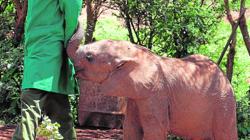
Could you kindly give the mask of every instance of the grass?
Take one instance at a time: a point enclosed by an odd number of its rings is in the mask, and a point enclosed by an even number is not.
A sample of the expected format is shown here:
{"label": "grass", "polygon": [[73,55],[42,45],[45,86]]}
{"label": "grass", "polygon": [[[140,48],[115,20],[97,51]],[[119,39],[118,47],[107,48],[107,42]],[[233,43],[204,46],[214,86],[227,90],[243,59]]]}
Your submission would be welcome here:
{"label": "grass", "polygon": [[106,17],[98,20],[96,27],[96,29],[94,33],[94,38],[95,36],[96,40],[110,39],[117,40],[129,40],[128,36],[127,35],[128,33],[126,28],[124,27],[123,26],[119,20],[119,19],[114,16],[109,16],[111,17]]}
{"label": "grass", "polygon": [[246,8],[250,8],[250,1],[248,0],[244,1],[246,2],[245,5]]}

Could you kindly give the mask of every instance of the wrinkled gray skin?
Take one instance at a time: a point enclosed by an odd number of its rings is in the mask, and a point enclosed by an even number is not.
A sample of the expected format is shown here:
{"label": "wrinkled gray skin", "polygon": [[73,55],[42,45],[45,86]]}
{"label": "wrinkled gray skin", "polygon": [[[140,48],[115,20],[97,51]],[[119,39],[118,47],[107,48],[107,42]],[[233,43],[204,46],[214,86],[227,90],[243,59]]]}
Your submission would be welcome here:
{"label": "wrinkled gray skin", "polygon": [[74,45],[69,45],[67,52],[74,64],[78,78],[98,83],[100,84],[99,89],[100,94],[108,96],[120,96],[128,98],[128,102],[127,109],[125,113],[124,132],[124,140],[166,140],[167,134],[174,134],[182,137],[186,139],[197,140],[237,140],[236,115],[236,104],[231,85],[227,79],[216,65],[205,56],[198,55],[194,55],[181,59],[167,58],[158,56],[144,48],[125,41],[117,41],[105,40],[94,43],[80,46],[79,48]]}

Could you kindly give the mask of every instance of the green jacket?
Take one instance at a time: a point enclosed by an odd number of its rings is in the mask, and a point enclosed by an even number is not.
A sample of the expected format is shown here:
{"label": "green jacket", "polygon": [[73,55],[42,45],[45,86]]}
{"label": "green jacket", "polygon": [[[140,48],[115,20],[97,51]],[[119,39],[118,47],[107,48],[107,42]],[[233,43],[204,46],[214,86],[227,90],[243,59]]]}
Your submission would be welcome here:
{"label": "green jacket", "polygon": [[80,13],[82,4],[82,0],[28,0],[28,8],[25,26],[24,55],[24,75],[22,83],[22,89],[32,88],[37,89],[58,93],[67,94],[73,94],[75,87],[75,80],[73,76],[74,73],[73,66],[67,57],[65,49],[67,42],[73,34],[77,26],[78,22],[78,17]]}

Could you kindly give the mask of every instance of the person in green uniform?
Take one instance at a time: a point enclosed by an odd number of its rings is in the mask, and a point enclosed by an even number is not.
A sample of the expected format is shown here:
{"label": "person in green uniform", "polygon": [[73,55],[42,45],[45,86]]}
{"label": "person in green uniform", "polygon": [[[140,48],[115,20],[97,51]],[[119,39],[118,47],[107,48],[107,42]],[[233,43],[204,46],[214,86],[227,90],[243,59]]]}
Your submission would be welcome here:
{"label": "person in green uniform", "polygon": [[78,17],[81,11],[82,0],[28,0],[28,4],[27,15],[25,24],[24,51],[24,73],[22,85],[21,104],[21,121],[16,130],[13,136],[12,140],[34,140],[36,136],[36,129],[43,113],[48,116],[52,121],[61,124],[59,131],[65,140],[72,140],[77,138],[74,130],[68,95],[75,93],[75,83],[73,66],[67,57],[65,49],[68,41],[74,33],[78,25]]}

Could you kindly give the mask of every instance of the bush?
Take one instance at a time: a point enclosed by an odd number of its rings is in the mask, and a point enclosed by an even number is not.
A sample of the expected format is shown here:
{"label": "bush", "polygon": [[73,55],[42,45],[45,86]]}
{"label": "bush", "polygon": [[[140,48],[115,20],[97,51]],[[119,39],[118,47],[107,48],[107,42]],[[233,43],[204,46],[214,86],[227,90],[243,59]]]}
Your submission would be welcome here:
{"label": "bush", "polygon": [[162,30],[156,38],[156,44],[157,46],[155,50],[158,54],[177,57],[182,57],[192,53],[197,50],[200,45],[208,43],[210,38],[214,35],[215,30],[220,20],[221,15],[223,10],[221,5],[218,3],[215,5],[205,4],[201,5],[199,0],[192,0],[194,1],[186,0],[181,0],[170,3],[166,12],[166,16],[168,17],[167,21],[160,24],[159,25]]}
{"label": "bush", "polygon": [[240,139],[241,140],[249,140],[250,138],[250,90],[249,90],[245,97],[241,99],[237,102],[237,123],[238,131],[238,135]]}
{"label": "bush", "polygon": [[41,124],[37,129],[37,135],[47,139],[50,140],[58,140],[63,139],[63,137],[59,132],[60,124],[56,123],[58,122],[52,123],[48,116],[44,116],[43,120]]}
{"label": "bush", "polygon": [[197,49],[199,45],[207,43],[213,32],[218,22],[223,10],[223,7],[218,3],[211,4],[209,3],[201,4],[201,0],[180,0],[176,1],[156,0],[127,0],[129,1],[121,0],[112,0],[113,7],[117,7],[120,11],[120,15],[125,21],[126,26],[128,30],[130,41],[145,46],[150,49],[154,50],[157,54],[178,57],[182,57],[193,52],[193,49]]}
{"label": "bush", "polygon": [[15,11],[13,5],[14,4],[9,3],[5,10],[0,13],[0,48],[0,92],[1,90],[0,99],[0,120],[1,120],[7,123],[15,123],[17,120],[20,113],[20,104],[19,95],[21,92],[20,85],[22,77],[23,65],[22,63],[23,59],[23,51],[22,47],[15,48],[13,45],[13,35],[14,25]]}

